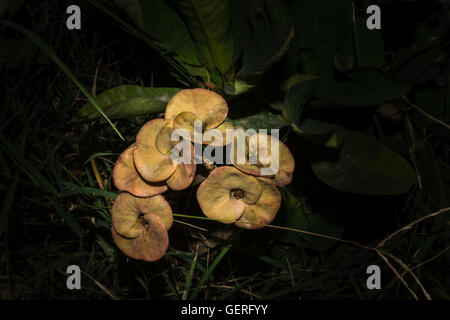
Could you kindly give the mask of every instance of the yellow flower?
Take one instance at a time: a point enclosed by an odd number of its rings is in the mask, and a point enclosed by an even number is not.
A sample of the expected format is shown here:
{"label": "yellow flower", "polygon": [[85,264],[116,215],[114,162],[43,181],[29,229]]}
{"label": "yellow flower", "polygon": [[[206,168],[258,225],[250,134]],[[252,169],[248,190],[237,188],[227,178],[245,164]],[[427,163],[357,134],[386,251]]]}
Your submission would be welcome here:
{"label": "yellow flower", "polygon": [[162,195],[144,198],[135,197],[128,193],[120,193],[113,204],[112,213],[112,236],[115,243],[122,252],[131,258],[150,262],[155,261],[163,257],[168,247],[169,241],[167,231],[173,223],[172,210]]}
{"label": "yellow flower", "polygon": [[281,196],[276,186],[267,179],[248,175],[231,166],[224,166],[214,169],[205,181],[203,181],[197,192],[197,198],[200,206],[203,212],[207,217],[219,220],[224,223],[232,223],[236,221],[235,225],[242,228],[251,229],[256,229],[272,222],[276,215],[280,207],[281,201]]}

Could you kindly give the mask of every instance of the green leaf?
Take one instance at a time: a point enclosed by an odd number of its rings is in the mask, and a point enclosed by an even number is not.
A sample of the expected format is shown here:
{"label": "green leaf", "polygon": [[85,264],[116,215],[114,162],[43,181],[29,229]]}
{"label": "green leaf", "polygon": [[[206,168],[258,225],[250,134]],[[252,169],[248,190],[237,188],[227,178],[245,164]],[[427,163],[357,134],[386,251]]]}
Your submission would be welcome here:
{"label": "green leaf", "polygon": [[150,1],[140,0],[143,17],[143,27],[144,31],[157,40],[169,52],[174,51],[179,56],[184,67],[191,75],[206,77],[206,73],[197,56],[196,47],[192,38],[186,25],[174,10],[173,10],[162,0],[154,0]]}
{"label": "green leaf", "polygon": [[293,75],[286,79],[281,83],[279,88],[281,92],[285,93],[283,94],[288,94],[289,90],[295,85],[301,82],[311,80],[315,80],[319,78],[316,75],[312,74],[299,74],[297,73]]}
{"label": "green leaf", "polygon": [[388,78],[384,73],[377,69],[373,68],[366,68],[356,70],[346,73],[349,80],[334,83],[331,93],[325,96],[320,96],[320,93],[315,92],[319,99],[311,103],[311,107],[338,106],[376,106],[381,104],[401,97],[407,94],[410,89],[410,85],[403,82]]}
{"label": "green leaf", "polygon": [[241,43],[241,39],[242,31],[246,27],[247,19],[247,12],[251,3],[251,1],[234,0],[230,0],[231,4],[232,33],[232,35],[234,42],[234,46],[233,63],[235,63],[240,57],[242,53],[243,47],[243,43]]}
{"label": "green leaf", "polygon": [[[332,87],[331,85],[334,81],[334,72],[333,57],[337,50],[342,47],[344,40],[350,29],[352,18],[352,0],[323,0],[319,1],[315,0],[303,0],[301,1],[296,1],[293,10],[295,18],[295,36],[291,48],[287,54],[287,62],[292,68],[300,62],[300,67],[303,73],[313,73],[321,78],[316,90],[322,95],[329,94]],[[312,72],[314,69],[317,73]]]}
{"label": "green leaf", "polygon": [[234,126],[241,126],[247,129],[256,129],[254,130],[263,129],[278,129],[285,126],[290,125],[283,116],[266,111],[259,112],[260,113],[241,118],[237,119],[226,119]]}
{"label": "green leaf", "polygon": [[184,22],[175,11],[168,6],[163,0],[154,0],[150,1],[138,0],[115,0],[116,5],[127,13],[132,19],[135,25],[146,34],[151,37],[153,46],[159,48],[164,58],[172,58],[183,66],[190,75],[195,76],[200,76],[205,79],[207,78],[206,72],[197,57],[195,45]]}
{"label": "green leaf", "polygon": [[309,118],[305,118],[298,125],[294,124],[291,124],[295,132],[311,141],[328,147],[337,149],[341,146],[343,139],[343,130],[344,130],[341,126],[324,122],[317,120]]}
{"label": "green leaf", "polygon": [[313,91],[316,80],[314,79],[312,80],[305,80],[298,83],[293,86],[288,92],[285,98],[284,104],[288,119],[298,126],[300,122],[301,115],[305,105],[310,97]]}
{"label": "green leaf", "polygon": [[423,77],[431,67],[435,66],[435,61],[440,49],[440,38],[432,38],[432,39],[422,43],[420,43],[412,47],[401,51],[397,53],[393,62],[392,63],[391,73],[394,79],[411,83],[416,83],[423,82],[429,79],[431,77]]}
{"label": "green leaf", "polygon": [[[313,56],[319,60],[331,61],[333,56],[337,49],[341,47],[348,31],[347,30],[351,22],[351,1],[347,0],[335,1],[337,0],[323,0],[319,1],[313,0],[295,1],[292,10],[295,22],[295,35],[291,47],[286,55],[286,61],[292,71],[299,63],[304,73],[311,73],[311,68],[305,66],[305,59],[310,63]],[[331,74],[332,69],[322,65],[318,74],[323,79],[327,73]],[[306,53],[306,56],[301,53],[302,52]]]}
{"label": "green leaf", "polygon": [[[107,90],[96,97],[95,100],[98,105],[109,117],[114,119],[149,114],[149,113],[164,112],[166,106],[171,97],[181,89],[174,88],[148,88],[132,85],[123,85]],[[71,121],[79,121],[92,120],[100,117],[90,102],[82,107],[72,119]]]}
{"label": "green leaf", "polygon": [[272,1],[266,0],[256,0],[251,2],[242,28],[239,32],[240,43],[243,50],[243,64],[242,68],[239,72],[239,76],[244,78],[260,74],[267,70],[285,54],[294,36],[294,31],[293,20],[286,6],[279,0]]}
{"label": "green leaf", "polygon": [[120,8],[125,11],[127,15],[133,19],[136,25],[142,28],[143,26],[143,16],[141,7],[140,2],[139,0],[113,0],[116,5]]}
{"label": "green leaf", "polygon": [[343,0],[339,1],[333,0],[324,0],[320,1],[314,0],[297,1],[294,8],[295,12],[296,34],[296,39],[299,43],[299,47],[308,47],[319,53],[331,53],[342,45],[351,23],[351,15],[352,11],[351,0]]}
{"label": "green leaf", "polygon": [[283,226],[299,229],[304,228],[307,224],[307,219],[305,215],[305,210],[303,202],[286,189],[281,189],[282,201],[281,214]]}
{"label": "green leaf", "polygon": [[405,193],[415,184],[416,180],[414,172],[411,166],[399,155],[379,142],[376,138],[368,135],[353,131],[345,130],[343,144],[339,151],[321,150],[314,150],[317,152],[309,152],[311,166],[315,175],[324,183],[336,189],[347,192],[360,194],[373,195],[393,195]]}
{"label": "green leaf", "polygon": [[174,4],[183,18],[189,30],[196,47],[199,60],[205,65],[207,69],[211,72],[215,69],[219,70],[222,76],[226,76],[232,71],[234,47],[234,41],[232,37],[230,0],[177,0]]}
{"label": "green leaf", "polygon": [[335,67],[340,70],[347,70],[365,67],[381,67],[384,60],[384,49],[383,40],[379,31],[375,29],[371,30],[367,28],[365,19],[356,19],[352,32],[348,32],[342,48],[337,52],[334,58]]}

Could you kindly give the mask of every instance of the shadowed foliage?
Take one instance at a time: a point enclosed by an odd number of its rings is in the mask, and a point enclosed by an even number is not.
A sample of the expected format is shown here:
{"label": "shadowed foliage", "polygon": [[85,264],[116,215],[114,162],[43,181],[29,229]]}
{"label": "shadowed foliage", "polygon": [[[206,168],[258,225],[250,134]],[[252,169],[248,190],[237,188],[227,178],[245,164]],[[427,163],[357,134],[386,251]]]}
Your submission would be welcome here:
{"label": "shadowed foliage", "polygon": [[[0,299],[288,299],[449,299],[449,249],[450,165],[449,142],[450,98],[448,7],[440,1],[422,0],[401,1],[271,0],[176,1],[156,0],[77,1],[82,11],[82,30],[67,30],[66,1],[0,0],[0,191]],[[145,149],[137,134],[150,124],[176,120],[181,127],[198,116],[220,130],[229,126],[258,129],[280,129],[279,139],[283,143],[284,177],[267,179],[242,173],[239,169],[199,165],[179,174],[192,180],[166,182],[176,169],[171,167],[150,185],[140,178],[146,175],[148,159],[130,146]],[[137,209],[127,216],[142,222],[139,236],[114,229],[111,213],[115,199],[140,189],[142,197],[151,195],[170,205],[174,220],[170,228],[159,215],[140,215]],[[170,115],[165,114],[169,99],[194,87],[221,105],[217,108],[198,110],[197,105],[169,106]],[[368,30],[365,25],[367,5],[379,4],[382,12],[382,30]],[[366,268],[374,263],[382,268],[382,290],[366,290]],[[82,269],[82,291],[66,289],[66,268],[74,263]],[[241,222],[225,224],[213,219],[223,219],[220,202],[239,206]],[[243,177],[224,184],[213,177],[228,169]],[[263,189],[251,204],[244,202],[259,189]],[[156,141],[157,131],[151,146],[161,154]],[[240,183],[246,195],[237,192]]]}

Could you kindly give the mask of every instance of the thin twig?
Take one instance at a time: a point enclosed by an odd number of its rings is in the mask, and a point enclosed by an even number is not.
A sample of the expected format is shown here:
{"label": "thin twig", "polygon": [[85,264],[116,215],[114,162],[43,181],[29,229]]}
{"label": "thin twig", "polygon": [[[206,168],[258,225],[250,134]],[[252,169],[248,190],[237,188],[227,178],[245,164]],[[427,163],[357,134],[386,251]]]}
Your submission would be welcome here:
{"label": "thin twig", "polygon": [[418,300],[418,298],[416,294],[414,292],[409,286],[404,279],[398,272],[391,264],[387,258],[379,251],[381,250],[376,249],[376,251],[380,256],[393,271],[400,280],[408,290],[415,299]]}
{"label": "thin twig", "polygon": [[96,69],[94,76],[93,84],[91,88],[91,94],[94,98],[96,97],[97,87],[97,81],[99,66],[101,62],[101,59],[100,59],[97,64]]}
{"label": "thin twig", "polygon": [[[385,261],[388,266],[404,285],[416,300],[418,300],[417,296],[411,289],[404,279],[392,265],[387,258],[386,255],[390,257],[404,268],[415,280],[418,284],[427,299],[431,300],[431,297],[415,274],[412,271],[402,260],[390,253],[380,249],[385,243],[397,234],[401,232],[409,229],[414,225],[424,220],[438,215],[442,213],[450,211],[450,207],[449,207],[430,214],[414,221],[402,228],[392,234],[379,243],[377,247],[371,247],[360,244],[354,241],[342,239],[336,237],[303,230],[267,224],[268,225],[247,222],[245,223],[252,225],[296,232],[337,241],[340,242],[350,244],[369,250],[374,251]],[[212,221],[225,222],[220,220],[206,217],[193,216],[173,213],[174,216],[189,218],[208,220]],[[234,223],[239,221],[225,221],[228,223]]]}
{"label": "thin twig", "polygon": [[415,109],[431,120],[447,128],[448,129],[450,129],[450,125],[433,116],[426,112],[416,105],[410,101],[405,97],[402,99]]}
{"label": "thin twig", "polygon": [[409,131],[410,143],[410,150],[411,157],[414,167],[417,178],[419,189],[419,190],[423,190],[421,178],[419,171],[419,168],[417,164],[416,155],[416,149],[415,145],[414,132],[412,124],[406,111],[404,107],[403,109],[407,125]]}
{"label": "thin twig", "polygon": [[187,223],[179,220],[175,220],[175,219],[172,221],[185,225],[190,226],[190,227],[198,229],[203,231],[208,232],[208,230],[194,225],[192,224]]}
{"label": "thin twig", "polygon": [[402,260],[390,253],[382,250],[378,249],[378,252],[382,252],[383,254],[387,255],[403,267],[414,279],[421,289],[427,299],[428,300],[432,300],[431,296],[429,294],[420,281],[414,273]]}
{"label": "thin twig", "polygon": [[293,288],[294,286],[295,288],[295,284],[292,272],[291,266],[287,257],[286,255],[285,257],[286,261],[288,266],[291,280]]}
{"label": "thin twig", "polygon": [[400,229],[390,235],[383,240],[378,244],[376,248],[380,248],[385,245],[384,244],[395,236],[399,233],[410,229],[416,224],[422,221],[435,216],[439,215],[443,213],[446,213],[450,211],[450,207],[442,209],[441,209],[436,212],[430,214],[420,218],[412,222]]}
{"label": "thin twig", "polygon": [[[427,263],[428,263],[434,260],[443,254],[449,249],[450,249],[450,246],[449,246],[438,253],[432,257],[422,262],[411,268],[409,269],[414,270],[421,267]],[[408,271],[404,271],[403,274],[404,274]]]}

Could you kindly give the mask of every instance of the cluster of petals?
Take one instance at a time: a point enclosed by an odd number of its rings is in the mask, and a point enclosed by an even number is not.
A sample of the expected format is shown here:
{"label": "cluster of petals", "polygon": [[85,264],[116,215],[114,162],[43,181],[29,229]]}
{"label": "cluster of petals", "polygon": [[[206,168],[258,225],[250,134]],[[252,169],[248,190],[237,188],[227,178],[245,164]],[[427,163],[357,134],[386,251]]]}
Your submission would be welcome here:
{"label": "cluster of petals", "polygon": [[[116,187],[123,192],[118,195],[112,207],[112,236],[115,243],[124,254],[134,259],[154,262],[164,256],[169,244],[168,232],[173,222],[171,207],[161,194],[170,189],[177,191],[185,189],[191,185],[196,173],[193,144],[208,144],[218,147],[225,146],[225,141],[205,140],[202,134],[201,140],[196,142],[195,123],[201,123],[201,134],[210,130],[217,130],[226,136],[226,129],[235,129],[226,120],[228,109],[226,101],[218,94],[205,89],[198,88],[182,90],[173,96],[167,106],[164,119],[153,119],[144,124],[137,134],[135,143],[130,146],[119,156],[113,171],[113,180]],[[257,229],[271,223],[280,209],[281,197],[278,187],[283,187],[291,182],[295,164],[292,154],[282,142],[277,140],[277,150],[273,151],[269,140],[277,138],[262,133],[257,133],[252,137],[246,137],[245,162],[233,161],[233,166],[215,167],[197,189],[197,199],[203,213],[208,217],[224,223],[233,223],[240,228]],[[191,161],[187,163],[174,161],[171,155],[178,142],[173,141],[173,132],[182,128],[187,134]],[[277,156],[277,170],[268,173],[268,161],[248,162],[252,152],[262,153],[269,157]],[[237,145],[233,134],[233,149]],[[269,143],[260,144],[261,140]]]}

